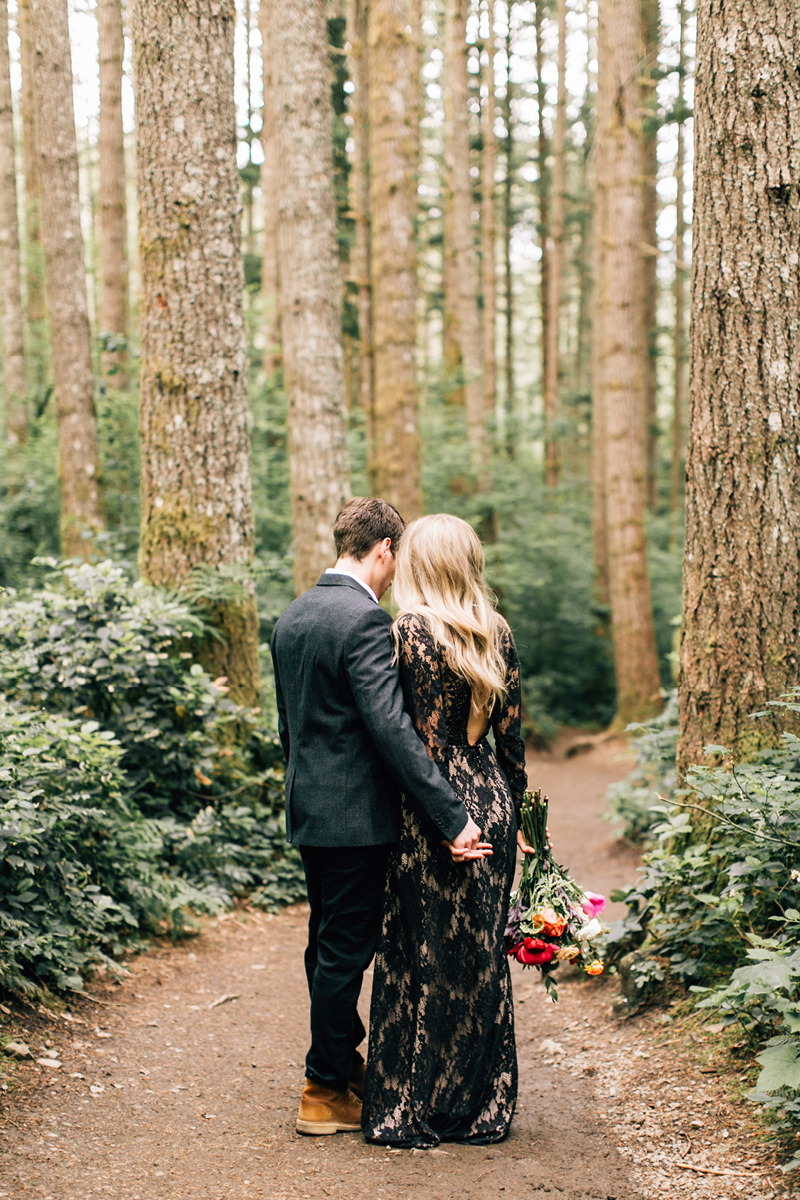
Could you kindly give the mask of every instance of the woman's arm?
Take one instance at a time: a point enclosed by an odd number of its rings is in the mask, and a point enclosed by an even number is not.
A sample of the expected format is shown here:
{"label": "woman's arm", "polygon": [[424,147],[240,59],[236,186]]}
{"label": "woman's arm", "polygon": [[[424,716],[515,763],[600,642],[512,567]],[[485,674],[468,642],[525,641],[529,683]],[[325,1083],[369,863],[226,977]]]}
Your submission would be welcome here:
{"label": "woman's arm", "polygon": [[521,734],[521,709],[522,705],[519,660],[510,630],[505,629],[502,640],[503,652],[506,659],[506,694],[502,703],[496,704],[492,714],[492,725],[498,762],[508,782],[519,823],[520,808],[524,793],[528,785],[525,763],[525,744]]}

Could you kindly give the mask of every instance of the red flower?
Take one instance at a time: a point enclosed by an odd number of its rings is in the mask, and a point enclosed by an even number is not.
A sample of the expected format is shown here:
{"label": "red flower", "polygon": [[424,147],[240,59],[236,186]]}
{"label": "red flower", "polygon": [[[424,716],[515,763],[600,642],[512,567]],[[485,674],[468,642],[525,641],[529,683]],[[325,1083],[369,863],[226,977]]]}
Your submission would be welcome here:
{"label": "red flower", "polygon": [[556,948],[551,944],[541,939],[526,937],[523,942],[512,948],[508,953],[523,965],[543,965],[552,961],[556,953]]}

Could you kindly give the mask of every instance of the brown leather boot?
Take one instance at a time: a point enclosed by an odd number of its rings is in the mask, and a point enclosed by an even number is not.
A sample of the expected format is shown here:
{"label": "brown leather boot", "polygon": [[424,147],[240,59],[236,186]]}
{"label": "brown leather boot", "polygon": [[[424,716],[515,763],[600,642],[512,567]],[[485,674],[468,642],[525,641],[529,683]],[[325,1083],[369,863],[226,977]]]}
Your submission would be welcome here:
{"label": "brown leather boot", "polygon": [[300,1133],[318,1136],[332,1134],[341,1131],[361,1131],[361,1102],[349,1088],[344,1092],[332,1089],[307,1078],[302,1095],[295,1129]]}
{"label": "brown leather boot", "polygon": [[359,1099],[363,1099],[366,1073],[366,1063],[362,1060],[353,1070],[349,1082],[349,1088]]}

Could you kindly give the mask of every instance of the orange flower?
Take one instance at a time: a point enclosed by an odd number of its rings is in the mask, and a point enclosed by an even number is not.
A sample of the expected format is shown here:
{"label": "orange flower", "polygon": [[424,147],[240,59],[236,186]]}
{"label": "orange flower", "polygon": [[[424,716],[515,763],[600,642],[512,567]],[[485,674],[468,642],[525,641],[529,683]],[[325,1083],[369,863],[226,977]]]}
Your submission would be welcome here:
{"label": "orange flower", "polygon": [[585,969],[588,974],[595,976],[602,974],[604,970],[604,964],[598,960],[596,960],[588,965]]}
{"label": "orange flower", "polygon": [[541,931],[551,937],[561,937],[567,925],[567,919],[559,916],[553,908],[549,907],[536,914],[533,921],[540,927]]}

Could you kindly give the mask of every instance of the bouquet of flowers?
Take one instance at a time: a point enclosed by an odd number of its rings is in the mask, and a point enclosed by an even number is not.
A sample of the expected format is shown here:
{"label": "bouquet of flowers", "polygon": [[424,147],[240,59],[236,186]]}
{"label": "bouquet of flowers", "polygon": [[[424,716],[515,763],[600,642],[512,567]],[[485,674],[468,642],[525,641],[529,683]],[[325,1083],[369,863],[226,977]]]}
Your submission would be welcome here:
{"label": "bouquet of flowers", "polygon": [[604,968],[595,946],[596,940],[607,931],[599,917],[605,906],[605,897],[592,892],[584,891],[554,859],[547,834],[547,818],[548,800],[538,791],[525,793],[521,808],[522,830],[527,844],[535,848],[536,854],[525,854],[519,887],[513,892],[505,936],[508,955],[526,966],[537,966],[542,973],[548,993],[557,1001],[557,990],[551,975],[560,962],[573,962],[591,975],[600,975]]}

